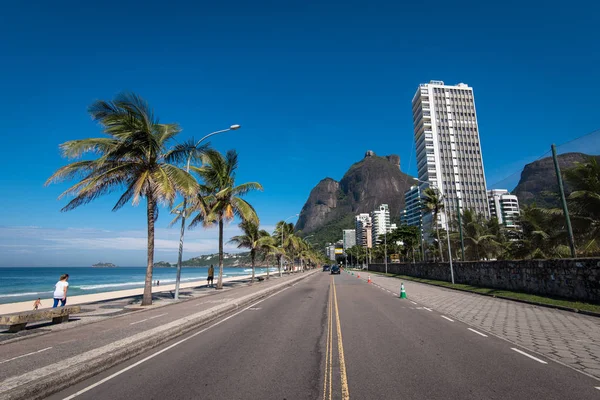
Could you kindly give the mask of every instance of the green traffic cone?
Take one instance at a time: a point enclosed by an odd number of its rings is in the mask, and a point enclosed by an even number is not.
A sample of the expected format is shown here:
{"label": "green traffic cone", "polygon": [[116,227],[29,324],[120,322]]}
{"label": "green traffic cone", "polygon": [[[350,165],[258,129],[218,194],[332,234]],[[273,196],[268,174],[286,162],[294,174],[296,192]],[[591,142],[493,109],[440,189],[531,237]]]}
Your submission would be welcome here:
{"label": "green traffic cone", "polygon": [[401,287],[400,294],[399,298],[404,299],[408,298],[407,297],[405,289],[403,283],[401,283]]}

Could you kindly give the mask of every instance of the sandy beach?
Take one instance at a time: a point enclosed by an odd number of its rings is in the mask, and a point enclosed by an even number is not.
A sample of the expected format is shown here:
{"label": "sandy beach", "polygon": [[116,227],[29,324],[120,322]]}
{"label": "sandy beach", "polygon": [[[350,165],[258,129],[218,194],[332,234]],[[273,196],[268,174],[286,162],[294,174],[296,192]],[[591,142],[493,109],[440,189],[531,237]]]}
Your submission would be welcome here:
{"label": "sandy beach", "polygon": [[[143,294],[143,288],[136,288],[125,290],[115,291],[75,296],[68,296],[67,305],[73,305],[82,304],[119,298],[138,296]],[[18,302],[14,303],[0,304],[0,315],[25,311],[29,311],[33,309],[33,301]],[[175,289],[175,284],[167,284],[159,286],[153,286],[153,293],[158,293],[172,291]],[[188,288],[206,285],[206,280],[181,283],[180,288]],[[223,282],[228,282],[249,279],[252,275],[244,275],[226,278],[223,278]],[[39,309],[51,308],[53,304],[53,298],[42,298],[42,307]],[[266,273],[262,274],[256,274],[256,276],[266,276]],[[217,277],[215,277],[215,285],[217,281]]]}

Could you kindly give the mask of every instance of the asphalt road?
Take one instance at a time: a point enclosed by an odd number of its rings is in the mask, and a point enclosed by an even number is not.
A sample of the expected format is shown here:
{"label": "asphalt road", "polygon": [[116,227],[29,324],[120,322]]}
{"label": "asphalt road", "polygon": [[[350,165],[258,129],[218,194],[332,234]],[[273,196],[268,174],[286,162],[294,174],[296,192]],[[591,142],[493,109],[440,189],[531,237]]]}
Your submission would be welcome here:
{"label": "asphalt road", "polygon": [[309,278],[250,307],[173,341],[55,395],[51,399],[246,399],[503,399],[600,399],[599,381],[479,330],[413,303],[408,299],[399,299],[390,293],[344,273],[334,276],[324,273]]}

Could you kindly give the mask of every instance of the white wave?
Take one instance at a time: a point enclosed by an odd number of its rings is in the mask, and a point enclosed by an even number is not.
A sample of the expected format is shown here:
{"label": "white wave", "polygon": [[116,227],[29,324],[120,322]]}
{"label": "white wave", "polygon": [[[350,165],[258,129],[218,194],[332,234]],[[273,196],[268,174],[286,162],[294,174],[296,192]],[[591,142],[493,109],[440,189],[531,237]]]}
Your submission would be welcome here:
{"label": "white wave", "polygon": [[[135,282],[113,283],[91,285],[87,285],[75,286],[72,288],[78,288],[82,290],[94,290],[99,289],[116,287],[135,286],[143,286],[145,283],[145,281],[137,281]],[[200,277],[189,277],[181,278],[182,282],[205,280],[206,276]],[[159,280],[163,284],[175,283],[175,279],[164,279],[154,276],[153,281]]]}
{"label": "white wave", "polygon": [[82,290],[92,290],[106,288],[114,287],[133,286],[140,285],[144,285],[145,281],[140,281],[136,282],[114,283],[101,284],[95,285],[87,285],[75,286],[72,288],[78,288]]}
{"label": "white wave", "polygon": [[0,298],[9,297],[18,297],[25,296],[40,295],[46,293],[53,293],[51,292],[28,292],[26,293],[5,294],[0,294]]}

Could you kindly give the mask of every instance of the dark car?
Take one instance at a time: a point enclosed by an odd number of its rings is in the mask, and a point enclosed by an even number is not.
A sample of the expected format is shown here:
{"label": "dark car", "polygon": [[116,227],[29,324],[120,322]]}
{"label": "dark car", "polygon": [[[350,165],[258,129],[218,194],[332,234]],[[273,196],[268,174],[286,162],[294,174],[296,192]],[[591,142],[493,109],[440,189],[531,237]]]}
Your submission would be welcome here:
{"label": "dark car", "polygon": [[323,268],[323,272],[330,271],[330,266],[328,265],[324,265]]}
{"label": "dark car", "polygon": [[337,265],[332,265],[331,268],[331,274],[340,274],[341,272],[341,270],[339,266]]}

